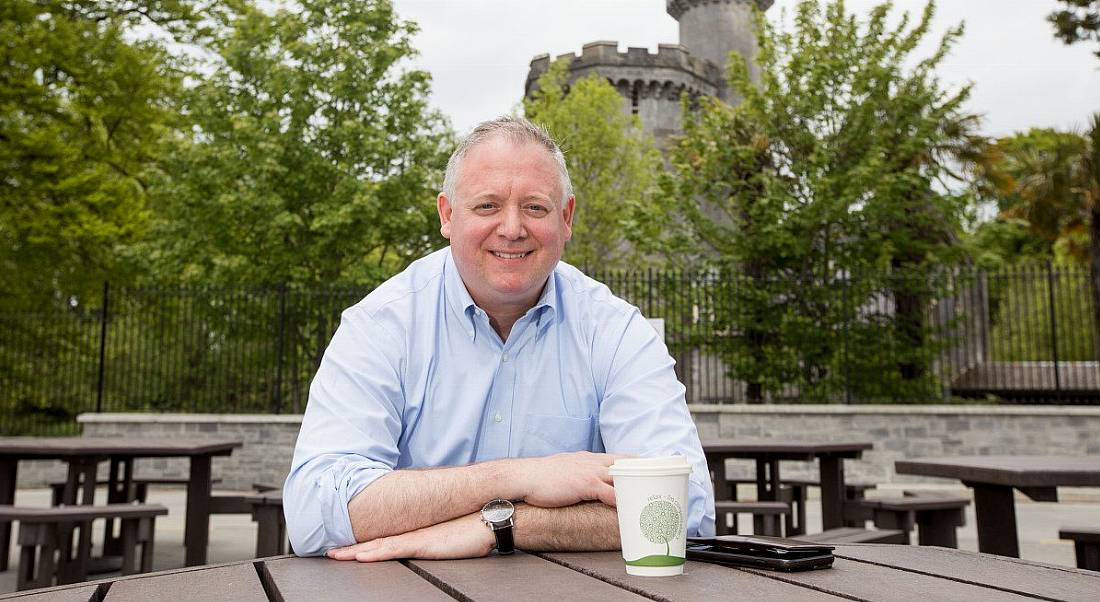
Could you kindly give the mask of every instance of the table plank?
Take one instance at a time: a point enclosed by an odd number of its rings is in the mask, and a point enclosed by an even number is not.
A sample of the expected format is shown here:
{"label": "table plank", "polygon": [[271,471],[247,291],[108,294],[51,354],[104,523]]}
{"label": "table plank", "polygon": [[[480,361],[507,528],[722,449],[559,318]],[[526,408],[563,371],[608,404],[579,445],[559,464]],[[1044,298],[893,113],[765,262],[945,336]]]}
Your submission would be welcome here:
{"label": "table plank", "polygon": [[633,576],[626,573],[621,555],[617,551],[603,554],[579,553],[545,553],[541,555],[563,565],[619,587],[669,600],[681,600],[685,601],[731,599],[760,601],[764,602],[819,601],[838,601],[842,598],[736,569],[712,564],[688,561],[685,567],[685,577],[659,578]]}
{"label": "table plank", "polygon": [[811,441],[772,439],[749,440],[711,439],[701,442],[705,453],[738,454],[765,454],[782,459],[801,459],[828,454],[851,458],[860,456],[862,452],[873,449],[873,443],[864,441],[841,441],[835,442],[821,441],[817,442]]}
{"label": "table plank", "polygon": [[1092,601],[1100,597],[1100,573],[1041,564],[998,556],[978,554],[945,548],[872,544],[858,545],[838,545],[834,552],[838,557],[900,568],[914,572],[932,574],[955,580],[978,584],[1003,590],[1068,601]]}
{"label": "table plank", "polygon": [[636,602],[649,599],[536,556],[517,551],[514,555],[451,561],[408,561],[409,566],[426,578],[439,585],[448,593],[460,600],[470,600],[478,602],[514,602],[518,600],[542,600],[550,596],[557,600],[603,602],[627,601]]}
{"label": "table plank", "polygon": [[1034,601],[1033,597],[996,590],[980,585],[974,585],[930,575],[926,575],[875,564],[837,557],[831,569],[789,573],[783,573],[754,569],[743,569],[747,572],[763,575],[772,579],[796,584],[819,591],[832,593],[852,599],[874,601],[917,600],[924,602],[950,601],[955,602],[989,601],[993,600],[1011,602]]}
{"label": "table plank", "polygon": [[199,438],[144,438],[122,437],[0,437],[0,457],[16,457],[20,459],[48,459],[88,455],[110,455],[117,456],[132,455],[146,457],[169,457],[199,454],[228,455],[233,449],[244,445],[241,440],[215,440]]}
{"label": "table plank", "polygon": [[76,586],[48,591],[28,591],[0,597],[0,599],[9,600],[16,602],[91,602],[100,586],[92,585],[90,586]]}
{"label": "table plank", "polygon": [[897,473],[958,479],[964,481],[1018,487],[1100,486],[1100,455],[1086,456],[965,456],[934,458],[917,458],[895,461],[895,469]]}
{"label": "table plank", "polygon": [[105,602],[146,602],[150,600],[180,599],[197,600],[232,600],[236,602],[267,602],[268,598],[253,563],[248,562],[188,571],[181,571],[117,581],[112,584],[105,598]]}
{"label": "table plank", "polygon": [[451,597],[399,562],[363,563],[348,561],[338,561],[325,558],[288,558],[264,562],[263,568],[273,587],[284,602],[311,602],[322,599],[372,602],[397,600],[452,601]]}

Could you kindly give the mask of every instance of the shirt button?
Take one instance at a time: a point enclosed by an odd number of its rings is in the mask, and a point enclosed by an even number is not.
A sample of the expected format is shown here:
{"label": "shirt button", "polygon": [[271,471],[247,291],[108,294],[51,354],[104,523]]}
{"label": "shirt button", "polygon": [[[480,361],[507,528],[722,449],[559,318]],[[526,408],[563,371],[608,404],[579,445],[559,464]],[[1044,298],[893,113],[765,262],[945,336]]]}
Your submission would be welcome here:
{"label": "shirt button", "polygon": [[507,362],[509,361],[509,357],[507,353],[504,353],[502,356],[502,360],[503,362]]}
{"label": "shirt button", "polygon": [[503,421],[503,417],[500,413],[496,413],[494,417],[494,419],[496,423],[500,423]]}

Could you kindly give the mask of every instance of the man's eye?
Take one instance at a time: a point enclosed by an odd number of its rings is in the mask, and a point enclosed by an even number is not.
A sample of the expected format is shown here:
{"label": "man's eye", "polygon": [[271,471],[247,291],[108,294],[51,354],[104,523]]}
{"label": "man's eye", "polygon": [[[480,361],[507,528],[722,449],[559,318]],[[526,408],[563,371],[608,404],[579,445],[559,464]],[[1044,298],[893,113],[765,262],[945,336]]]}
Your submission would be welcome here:
{"label": "man's eye", "polygon": [[550,212],[548,208],[542,205],[528,205],[527,208],[528,211],[534,214],[541,215],[545,215]]}
{"label": "man's eye", "polygon": [[494,209],[495,205],[491,203],[483,203],[476,206],[475,209],[481,211],[486,211]]}

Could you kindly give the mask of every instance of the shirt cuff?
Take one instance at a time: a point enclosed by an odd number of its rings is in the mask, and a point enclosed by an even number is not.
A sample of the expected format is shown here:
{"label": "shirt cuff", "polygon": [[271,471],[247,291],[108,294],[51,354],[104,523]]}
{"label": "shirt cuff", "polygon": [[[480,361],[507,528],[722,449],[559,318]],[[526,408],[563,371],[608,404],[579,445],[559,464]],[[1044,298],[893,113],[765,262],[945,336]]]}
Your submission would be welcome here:
{"label": "shirt cuff", "polygon": [[332,484],[334,495],[322,496],[327,506],[322,513],[322,520],[327,539],[333,548],[356,543],[349,513],[348,504],[357,494],[377,479],[393,470],[389,467],[375,461],[364,461],[338,467],[334,467],[330,474],[334,480]]}

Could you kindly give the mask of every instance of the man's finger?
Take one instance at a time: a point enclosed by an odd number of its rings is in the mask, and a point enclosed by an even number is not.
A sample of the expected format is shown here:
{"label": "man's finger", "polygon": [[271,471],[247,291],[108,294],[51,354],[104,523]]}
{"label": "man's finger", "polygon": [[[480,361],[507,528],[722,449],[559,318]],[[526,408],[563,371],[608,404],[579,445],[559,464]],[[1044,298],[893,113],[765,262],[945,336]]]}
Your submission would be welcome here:
{"label": "man's finger", "polygon": [[367,543],[358,543],[343,547],[331,549],[325,554],[330,558],[337,560],[351,560],[355,559],[357,553],[358,553],[366,548]]}
{"label": "man's finger", "polygon": [[375,562],[405,558],[411,558],[416,556],[416,550],[409,534],[393,536],[369,542],[376,544],[357,551],[353,558],[359,562]]}
{"label": "man's finger", "polygon": [[616,506],[615,493],[614,487],[607,485],[601,485],[598,491],[599,500],[603,503],[614,508]]}

